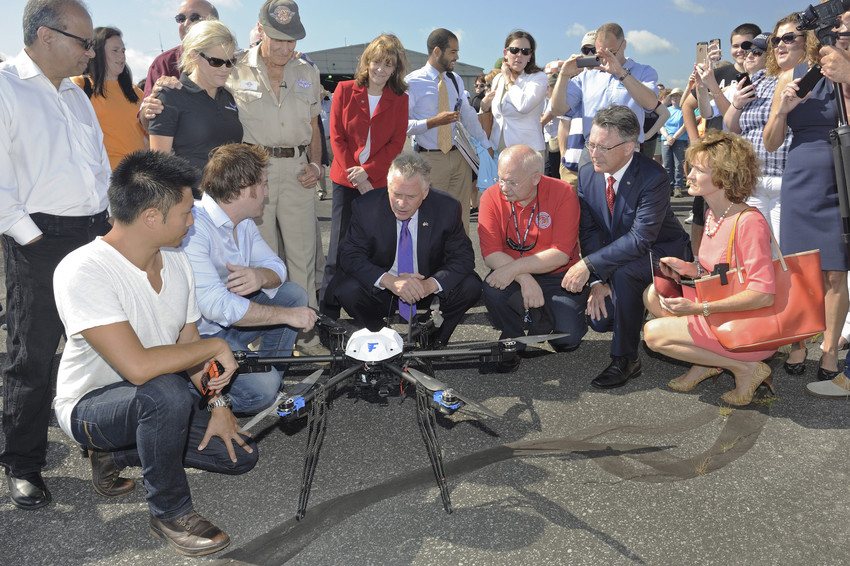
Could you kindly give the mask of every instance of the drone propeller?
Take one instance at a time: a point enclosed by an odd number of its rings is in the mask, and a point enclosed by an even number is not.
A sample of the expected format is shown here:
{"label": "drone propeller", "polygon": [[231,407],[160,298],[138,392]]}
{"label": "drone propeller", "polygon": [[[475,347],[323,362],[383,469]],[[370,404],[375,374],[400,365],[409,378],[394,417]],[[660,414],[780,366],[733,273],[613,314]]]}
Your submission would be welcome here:
{"label": "drone propeller", "polygon": [[253,427],[267,416],[273,413],[284,399],[301,396],[305,393],[312,387],[325,369],[318,369],[288,391],[279,391],[274,401],[270,406],[254,416],[250,421],[243,426],[239,432],[244,433]]}
{"label": "drone propeller", "polygon": [[474,401],[452,389],[447,385],[443,383],[431,376],[414,368],[407,367],[405,371],[413,377],[413,381],[417,382],[433,392],[440,392],[444,393],[449,392],[455,397],[461,401],[470,408],[485,415],[495,418],[501,418],[497,414],[478,402]]}
{"label": "drone propeller", "polygon": [[446,345],[446,349],[456,348],[483,347],[512,341],[528,345],[540,343],[547,341],[561,339],[571,335],[568,333],[551,333],[553,334],[521,336],[490,341],[478,341],[451,343]]}

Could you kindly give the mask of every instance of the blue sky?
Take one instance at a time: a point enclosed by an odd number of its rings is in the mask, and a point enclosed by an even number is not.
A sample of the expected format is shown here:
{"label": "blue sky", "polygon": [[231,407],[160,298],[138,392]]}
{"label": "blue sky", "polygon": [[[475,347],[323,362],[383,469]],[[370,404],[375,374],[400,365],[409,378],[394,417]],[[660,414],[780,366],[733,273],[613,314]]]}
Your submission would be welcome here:
{"label": "blue sky", "polygon": [[[495,0],[466,1],[427,0],[416,2],[381,0],[304,0],[299,4],[308,36],[297,45],[304,52],[367,42],[382,32],[396,33],[407,48],[424,52],[427,35],[437,27],[449,28],[460,37],[460,62],[488,68],[502,53],[505,37],[514,29],[524,29],[534,36],[538,44],[537,61],[541,65],[550,60],[567,57],[576,51],[584,32],[608,21],[617,22],[625,29],[628,42],[626,54],[639,62],[651,65],[658,71],[661,82],[668,86],[683,86],[692,68],[697,41],[721,37],[725,60],[729,58],[729,33],[739,23],[752,22],[770,31],[777,20],[794,11],[800,11],[813,1],[761,0],[756,1],[716,0],[701,2],[694,0],[652,0],[645,2],[613,0],[575,1]],[[173,18],[180,0],[88,0],[95,26],[112,25],[122,30],[128,51],[128,60],[136,80],[143,77],[150,61],[161,51],[178,44],[177,26]],[[244,47],[262,4],[260,0],[213,0],[221,17]],[[22,47],[21,19],[25,2],[21,0],[1,0],[3,16],[0,26],[0,54],[16,55]]]}

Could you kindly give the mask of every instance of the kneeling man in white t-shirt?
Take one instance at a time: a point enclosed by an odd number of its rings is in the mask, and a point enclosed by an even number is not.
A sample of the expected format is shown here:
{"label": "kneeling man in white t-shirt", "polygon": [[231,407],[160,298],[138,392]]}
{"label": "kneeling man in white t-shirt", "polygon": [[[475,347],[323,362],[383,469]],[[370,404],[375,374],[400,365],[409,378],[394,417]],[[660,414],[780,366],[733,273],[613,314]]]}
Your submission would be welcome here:
{"label": "kneeling man in white t-shirt", "polygon": [[[230,537],[195,511],[183,465],[233,475],[250,471],[258,461],[255,443],[237,434],[238,425],[230,409],[217,399],[238,366],[226,341],[219,339],[201,339],[195,323],[201,317],[195,299],[192,267],[179,247],[193,221],[191,188],[197,182],[197,172],[182,158],[149,150],[128,155],[113,172],[108,193],[114,226],[107,235],[67,255],[54,272],[54,289],[58,310],[68,337],[59,368],[55,408],[61,429],[90,450],[95,491],[111,498],[131,492],[135,484],[117,475],[124,466],[141,466],[147,493],[151,532],[187,556],[213,553],[229,545]],[[200,390],[203,371],[215,359],[224,370],[208,383],[214,394],[206,410],[190,395],[187,378]]]}

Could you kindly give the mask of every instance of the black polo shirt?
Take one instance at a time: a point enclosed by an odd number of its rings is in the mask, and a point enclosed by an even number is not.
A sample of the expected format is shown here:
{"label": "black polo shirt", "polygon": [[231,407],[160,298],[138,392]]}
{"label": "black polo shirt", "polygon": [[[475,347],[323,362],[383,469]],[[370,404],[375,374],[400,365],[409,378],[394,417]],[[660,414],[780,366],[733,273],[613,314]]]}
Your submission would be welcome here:
{"label": "black polo shirt", "polygon": [[206,91],[189,79],[188,75],[182,73],[179,80],[183,84],[183,89],[163,89],[159,96],[164,105],[163,112],[150,121],[149,130],[150,135],[168,136],[173,138],[173,152],[177,155],[188,159],[192,165],[202,171],[208,160],[209,152],[216,147],[229,143],[238,143],[242,141],[243,130],[233,96],[223,87],[218,88],[215,99],[211,98]]}

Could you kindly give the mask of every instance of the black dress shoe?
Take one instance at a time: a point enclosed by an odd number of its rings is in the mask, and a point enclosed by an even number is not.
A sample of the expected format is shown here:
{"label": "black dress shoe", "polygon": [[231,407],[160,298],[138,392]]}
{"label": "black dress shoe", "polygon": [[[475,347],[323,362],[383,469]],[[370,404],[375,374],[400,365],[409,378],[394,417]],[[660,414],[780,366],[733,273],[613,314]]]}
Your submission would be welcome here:
{"label": "black dress shoe", "polygon": [[797,363],[791,363],[787,362],[787,361],[783,363],[783,367],[786,374],[791,375],[800,375],[805,373],[805,360]]}
{"label": "black dress shoe", "polygon": [[639,376],[641,372],[641,363],[639,358],[634,361],[630,361],[626,356],[613,356],[609,366],[591,382],[591,385],[598,388],[613,388],[625,385],[629,379]]}
{"label": "black dress shoe", "polygon": [[8,486],[13,504],[22,509],[29,510],[37,509],[45,506],[52,501],[52,497],[39,472],[33,472],[16,477],[7,471]]}
{"label": "black dress shoe", "polygon": [[830,381],[836,377],[840,373],[840,369],[835,371],[826,369],[822,367],[818,367],[817,378],[820,381]]}

